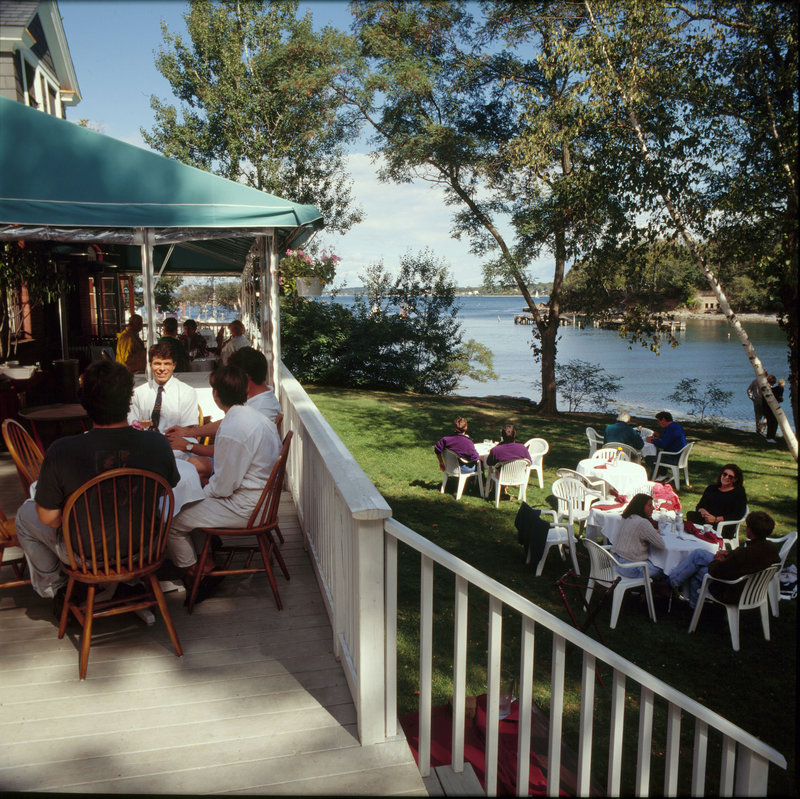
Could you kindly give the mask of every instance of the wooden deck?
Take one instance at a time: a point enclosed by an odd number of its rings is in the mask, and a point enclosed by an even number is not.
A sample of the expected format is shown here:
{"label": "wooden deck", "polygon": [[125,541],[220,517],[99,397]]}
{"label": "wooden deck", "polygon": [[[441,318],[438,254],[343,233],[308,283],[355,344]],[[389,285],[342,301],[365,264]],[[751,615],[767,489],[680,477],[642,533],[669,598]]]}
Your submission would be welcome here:
{"label": "wooden deck", "polygon": [[[72,626],[59,642],[51,602],[37,597],[30,588],[0,590],[0,673],[3,679],[0,706],[0,790],[97,793],[427,794],[405,738],[363,748],[358,742],[355,711],[342,670],[332,654],[332,632],[301,536],[291,496],[285,494],[279,515],[286,542],[282,548],[292,578],[277,576],[285,610],[277,611],[265,577],[227,578],[218,595],[197,606],[191,617],[183,609],[183,591],[167,595],[185,655],[177,659],[160,618],[151,628],[132,615],[98,622],[85,682],[78,680],[78,629]],[[0,506],[10,516],[22,500],[22,490],[8,454],[0,454]]]}

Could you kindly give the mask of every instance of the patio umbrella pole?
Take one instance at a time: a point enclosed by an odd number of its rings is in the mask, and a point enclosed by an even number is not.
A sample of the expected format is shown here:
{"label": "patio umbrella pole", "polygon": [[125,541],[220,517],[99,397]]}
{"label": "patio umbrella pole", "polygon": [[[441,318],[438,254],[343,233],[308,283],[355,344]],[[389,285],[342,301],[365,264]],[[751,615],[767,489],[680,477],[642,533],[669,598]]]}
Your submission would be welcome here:
{"label": "patio umbrella pole", "polygon": [[[147,228],[140,228],[142,238],[141,247],[141,258],[143,281],[143,301],[147,322],[147,350],[155,343],[156,338],[155,323],[154,295],[153,290],[154,281],[153,277],[154,273],[153,254],[152,231]],[[147,377],[151,377],[151,373],[148,358],[147,371]]]}

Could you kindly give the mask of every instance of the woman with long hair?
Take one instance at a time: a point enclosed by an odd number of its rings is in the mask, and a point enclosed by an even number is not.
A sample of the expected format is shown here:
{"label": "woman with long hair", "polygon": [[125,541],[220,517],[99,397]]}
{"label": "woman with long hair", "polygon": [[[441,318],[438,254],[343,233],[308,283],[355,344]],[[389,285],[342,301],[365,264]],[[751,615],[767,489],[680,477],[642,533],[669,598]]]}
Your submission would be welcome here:
{"label": "woman with long hair", "polygon": [[[623,522],[612,546],[612,550],[620,562],[648,561],[650,577],[662,575],[663,571],[650,560],[651,548],[664,549],[665,545],[661,536],[651,521],[653,502],[649,495],[641,493],[632,498],[622,513]],[[621,575],[627,577],[642,577],[644,572],[642,567],[632,567],[619,570]]]}
{"label": "woman with long hair", "polygon": [[[744,488],[744,479],[742,470],[735,464],[729,463],[722,467],[715,483],[706,487],[694,511],[687,512],[687,519],[695,523],[715,525],[723,521],[737,520],[743,518],[747,505],[747,498]],[[733,534],[732,529],[728,535],[729,539]]]}

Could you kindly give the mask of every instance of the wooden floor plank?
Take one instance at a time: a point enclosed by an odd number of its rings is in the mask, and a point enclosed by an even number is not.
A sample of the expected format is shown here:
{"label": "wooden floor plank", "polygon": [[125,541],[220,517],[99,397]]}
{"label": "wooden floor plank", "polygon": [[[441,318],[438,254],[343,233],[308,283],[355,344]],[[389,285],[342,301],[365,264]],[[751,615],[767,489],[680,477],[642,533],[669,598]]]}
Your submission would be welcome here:
{"label": "wooden floor plank", "polygon": [[[133,616],[98,621],[85,682],[78,681],[79,630],[71,630],[59,641],[51,602],[37,596],[27,587],[0,592],[0,670],[4,677],[0,707],[0,790],[95,793],[225,793],[426,795],[424,785],[404,738],[362,748],[357,737],[357,716],[341,666],[333,655],[334,639],[289,495],[283,494],[280,511],[285,543],[281,548],[291,575],[289,582],[276,572],[284,610],[278,611],[265,576],[227,578],[218,594],[186,614],[183,591],[165,595],[185,653],[177,658],[160,618],[150,628]],[[12,464],[0,455],[0,506],[11,516],[24,497]]]}

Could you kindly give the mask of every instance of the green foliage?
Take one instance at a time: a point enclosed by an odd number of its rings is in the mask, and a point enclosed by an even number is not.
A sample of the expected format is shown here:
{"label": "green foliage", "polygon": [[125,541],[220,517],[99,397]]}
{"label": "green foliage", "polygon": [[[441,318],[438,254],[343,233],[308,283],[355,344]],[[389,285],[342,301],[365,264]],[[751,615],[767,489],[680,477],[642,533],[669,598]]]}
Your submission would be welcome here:
{"label": "green foliage", "polygon": [[713,423],[718,423],[721,414],[732,398],[734,392],[721,389],[716,381],[707,381],[705,386],[701,388],[699,378],[683,378],[676,385],[673,393],[667,397],[669,401],[689,407],[689,413],[701,422],[705,421],[707,409],[712,415],[708,420]]}
{"label": "green foliage", "polygon": [[[157,309],[164,312],[174,312],[178,310],[179,290],[183,283],[183,277],[164,274],[159,278],[154,287],[154,302]],[[134,279],[134,297],[136,305],[143,305],[143,288],[141,275],[136,275]]]}
{"label": "green foliage", "polygon": [[186,17],[188,41],[162,27],[165,42],[156,59],[157,70],[168,80],[177,99],[182,103],[180,110],[152,96],[155,126],[151,132],[141,131],[147,144],[166,155],[302,204],[313,204],[321,210],[329,230],[345,231],[361,219],[361,211],[354,206],[342,145],[353,136],[354,128],[336,93],[329,87],[335,75],[346,70],[353,56],[350,38],[330,28],[315,33],[309,15],[297,18],[298,3],[290,0],[277,3],[255,0],[243,3],[236,0],[191,0]]}
{"label": "green foliage", "polygon": [[226,309],[233,310],[239,307],[241,303],[241,280],[221,280],[208,278],[202,282],[185,285],[181,285],[179,295],[180,302],[187,304],[200,306],[215,305]]}
{"label": "green foliage", "polygon": [[72,285],[66,279],[64,273],[58,270],[53,255],[53,247],[50,243],[19,240],[0,243],[0,360],[15,354],[20,338],[23,334],[22,297],[23,288],[27,292],[29,310],[44,302],[53,302],[63,293],[71,289]]}
{"label": "green foliage", "polygon": [[621,386],[622,377],[609,374],[605,369],[595,364],[578,359],[572,359],[565,364],[556,364],[556,376],[559,392],[567,401],[570,412],[578,410],[587,400],[592,408],[596,410],[606,410],[615,397]]}
{"label": "green foliage", "polygon": [[369,267],[363,279],[367,297],[358,297],[352,311],[339,305],[300,299],[282,304],[282,343],[285,363],[301,381],[332,385],[387,387],[424,393],[443,394],[452,391],[463,376],[489,380],[494,376],[491,354],[487,348],[472,340],[462,343],[455,302],[455,288],[445,265],[427,250],[417,254],[407,253],[402,257],[398,277],[392,278],[381,263]]}

